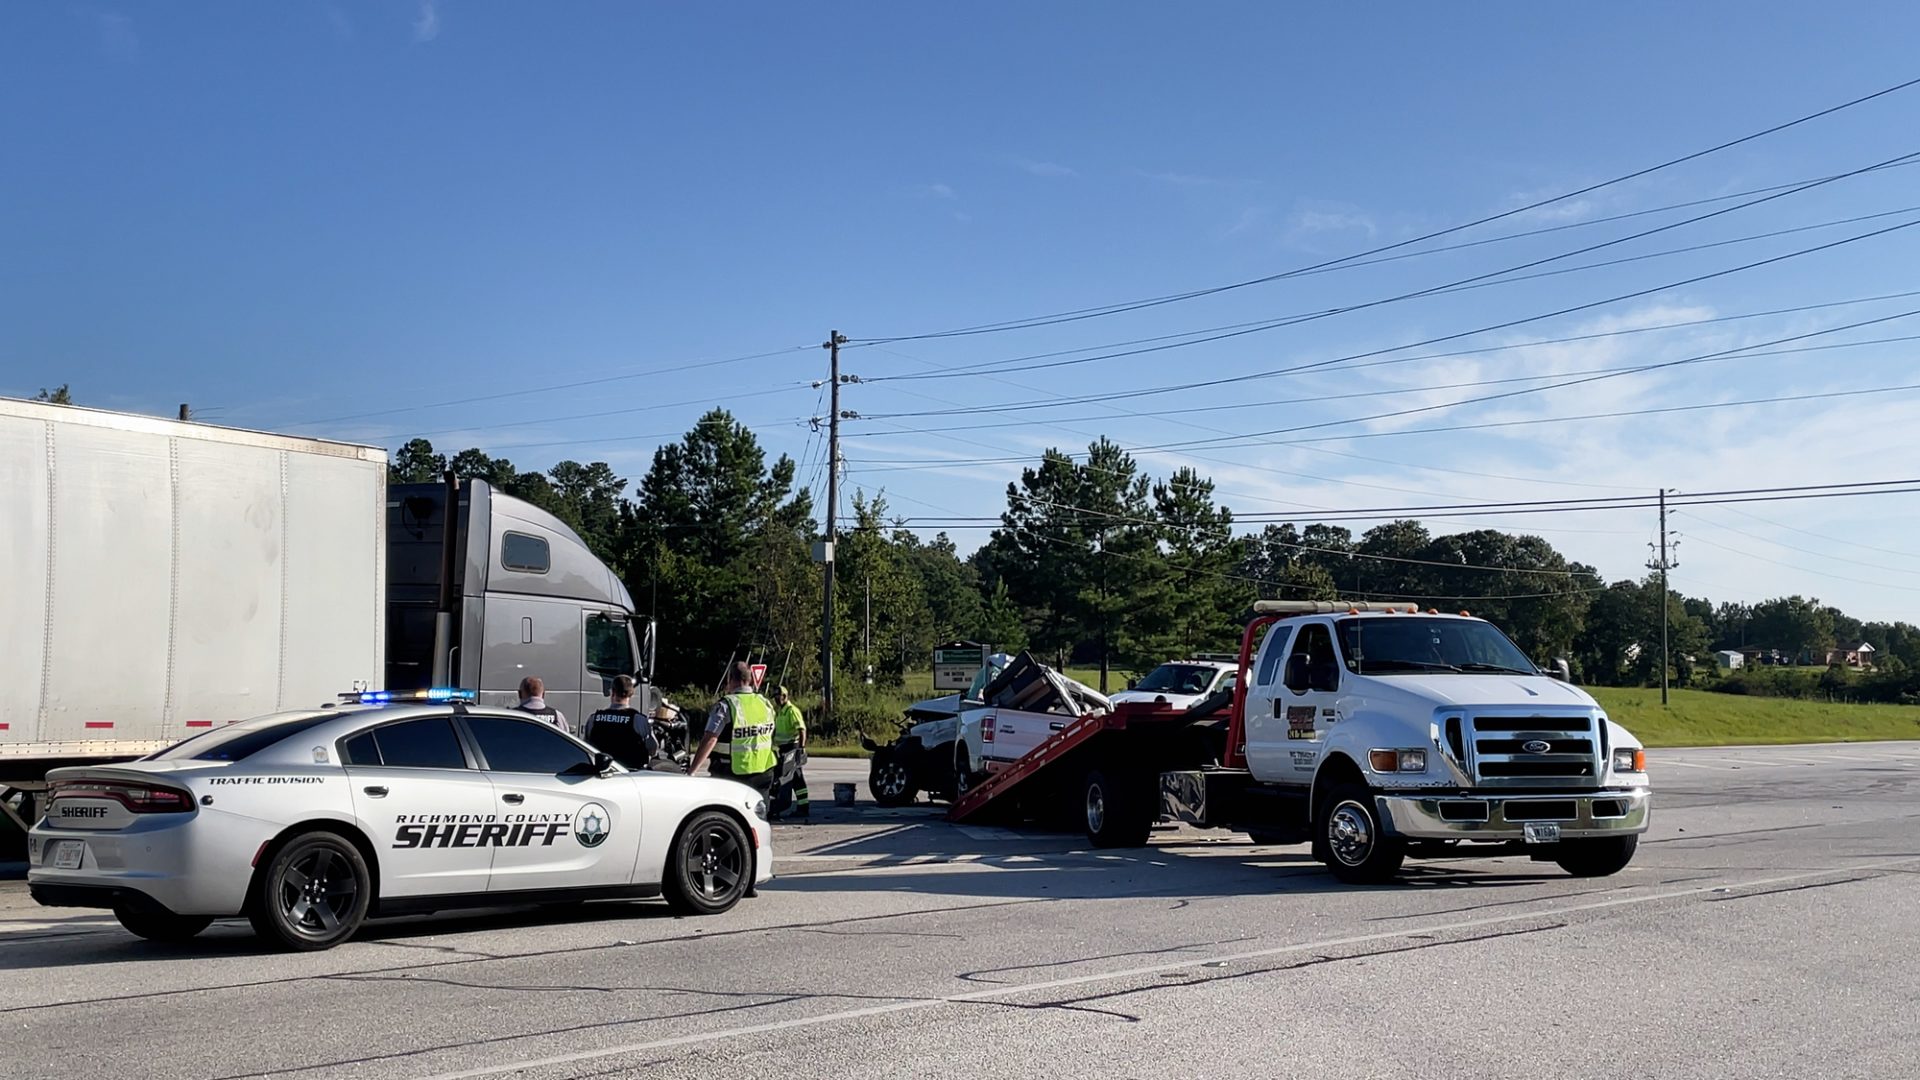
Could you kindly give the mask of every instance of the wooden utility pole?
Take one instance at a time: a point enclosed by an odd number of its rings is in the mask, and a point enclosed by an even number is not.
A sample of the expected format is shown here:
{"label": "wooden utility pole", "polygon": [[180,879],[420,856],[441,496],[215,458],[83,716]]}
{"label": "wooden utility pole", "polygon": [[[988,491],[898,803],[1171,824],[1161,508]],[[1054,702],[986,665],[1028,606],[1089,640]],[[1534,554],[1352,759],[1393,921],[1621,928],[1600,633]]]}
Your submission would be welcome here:
{"label": "wooden utility pole", "polygon": [[840,374],[839,365],[839,349],[848,339],[834,329],[823,346],[830,354],[828,439],[827,504],[825,518],[825,538],[822,553],[823,571],[823,604],[821,650],[822,684],[822,708],[824,716],[833,717],[835,704],[833,659],[835,616],[835,542],[837,538],[837,510],[839,467]]}
{"label": "wooden utility pole", "polygon": [[[1669,704],[1669,665],[1671,657],[1669,642],[1669,614],[1670,596],[1668,572],[1679,564],[1670,555],[1669,531],[1667,525],[1667,489],[1663,488],[1659,490],[1659,534],[1657,542],[1657,557],[1647,564],[1650,569],[1657,570],[1659,575],[1661,636],[1661,687],[1663,708]],[[1677,548],[1677,542],[1670,546]]]}

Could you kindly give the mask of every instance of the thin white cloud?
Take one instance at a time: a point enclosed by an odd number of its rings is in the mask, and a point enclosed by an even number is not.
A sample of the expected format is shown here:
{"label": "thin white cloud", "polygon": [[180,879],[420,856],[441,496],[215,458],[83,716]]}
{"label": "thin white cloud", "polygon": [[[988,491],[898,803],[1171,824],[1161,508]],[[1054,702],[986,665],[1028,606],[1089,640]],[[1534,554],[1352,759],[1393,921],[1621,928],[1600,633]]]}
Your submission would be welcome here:
{"label": "thin white cloud", "polygon": [[1015,165],[1023,171],[1035,176],[1056,178],[1073,177],[1079,175],[1076,170],[1068,166],[1051,162],[1026,159],[1015,159]]}
{"label": "thin white cloud", "polygon": [[132,16],[113,12],[95,12],[92,18],[102,52],[109,57],[118,60],[130,60],[140,53],[140,41]]}
{"label": "thin white cloud", "polygon": [[1298,210],[1289,219],[1289,236],[1296,238],[1330,233],[1361,232],[1371,239],[1378,234],[1378,226],[1370,215],[1351,207],[1326,206]]}
{"label": "thin white cloud", "polygon": [[1232,225],[1226,229],[1224,235],[1233,236],[1251,233],[1262,229],[1269,224],[1272,216],[1272,208],[1265,206],[1249,206],[1242,209]]}
{"label": "thin white cloud", "polygon": [[1191,188],[1245,187],[1258,186],[1260,181],[1252,179],[1166,171],[1150,171],[1135,168],[1131,171],[1135,176],[1169,186]]}
{"label": "thin white cloud", "polygon": [[923,197],[945,200],[952,200],[957,198],[957,193],[951,186],[945,183],[933,183],[922,186],[917,192]]}
{"label": "thin white cloud", "polygon": [[437,0],[420,0],[412,26],[414,40],[422,44],[436,40],[442,30]]}

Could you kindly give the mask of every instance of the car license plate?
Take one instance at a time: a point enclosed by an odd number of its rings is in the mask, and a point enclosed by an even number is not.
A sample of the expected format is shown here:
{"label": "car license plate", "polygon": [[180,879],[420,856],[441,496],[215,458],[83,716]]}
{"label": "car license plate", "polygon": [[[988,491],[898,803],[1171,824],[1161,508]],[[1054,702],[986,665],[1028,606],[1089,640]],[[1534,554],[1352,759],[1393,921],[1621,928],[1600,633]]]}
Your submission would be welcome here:
{"label": "car license plate", "polygon": [[1560,839],[1560,825],[1556,823],[1542,822],[1524,822],[1524,839],[1527,844],[1545,844],[1558,843]]}
{"label": "car license plate", "polygon": [[86,843],[77,839],[52,842],[48,859],[56,869],[77,869],[81,867]]}

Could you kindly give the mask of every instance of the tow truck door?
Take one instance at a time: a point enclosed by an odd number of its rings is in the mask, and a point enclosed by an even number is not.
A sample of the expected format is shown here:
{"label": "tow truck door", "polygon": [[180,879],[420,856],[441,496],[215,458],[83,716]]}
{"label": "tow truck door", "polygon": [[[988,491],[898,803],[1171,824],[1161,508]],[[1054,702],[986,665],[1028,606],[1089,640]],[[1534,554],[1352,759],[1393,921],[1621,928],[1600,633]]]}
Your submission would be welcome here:
{"label": "tow truck door", "polygon": [[1333,721],[1340,667],[1330,627],[1323,621],[1310,621],[1289,629],[1279,625],[1268,635],[1247,700],[1247,758],[1255,777],[1272,782],[1310,784],[1318,763],[1326,728]]}

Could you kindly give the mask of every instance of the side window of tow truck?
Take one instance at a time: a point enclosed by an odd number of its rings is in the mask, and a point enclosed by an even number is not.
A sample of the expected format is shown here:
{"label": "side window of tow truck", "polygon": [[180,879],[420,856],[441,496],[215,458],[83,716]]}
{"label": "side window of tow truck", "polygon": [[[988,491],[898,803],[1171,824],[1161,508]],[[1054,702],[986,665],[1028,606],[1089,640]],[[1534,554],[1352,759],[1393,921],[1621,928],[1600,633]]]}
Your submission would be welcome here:
{"label": "side window of tow truck", "polygon": [[1294,628],[1286,624],[1278,624],[1268,629],[1260,656],[1255,686],[1268,689],[1274,685],[1279,675],[1284,658],[1287,654],[1286,646]]}

